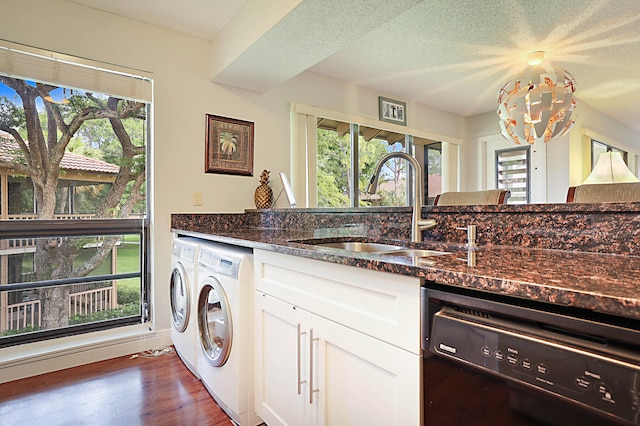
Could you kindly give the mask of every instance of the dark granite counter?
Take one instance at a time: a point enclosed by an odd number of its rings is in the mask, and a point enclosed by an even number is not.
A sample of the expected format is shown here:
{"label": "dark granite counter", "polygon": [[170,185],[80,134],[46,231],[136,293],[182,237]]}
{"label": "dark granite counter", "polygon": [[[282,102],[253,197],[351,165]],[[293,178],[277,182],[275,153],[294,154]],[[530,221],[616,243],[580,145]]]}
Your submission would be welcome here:
{"label": "dark granite counter", "polygon": [[[470,252],[461,242],[453,243],[428,238],[428,232],[424,243],[409,243],[406,235],[399,235],[407,230],[405,218],[409,209],[387,211],[383,210],[363,220],[347,212],[345,216],[331,215],[313,220],[306,216],[315,212],[307,212],[302,221],[287,224],[286,228],[260,212],[250,212],[243,214],[211,215],[173,214],[171,224],[174,232],[219,242],[267,250],[385,272],[414,276],[430,281],[537,301],[580,308],[595,312],[640,320],[640,257],[626,253],[621,255],[598,252],[563,250],[522,246],[509,246],[485,243],[479,238],[479,248]],[[425,258],[396,257],[371,253],[355,253],[342,250],[309,245],[303,240],[313,238],[345,238],[366,240],[383,240],[416,247],[448,251],[450,254]],[[386,213],[399,216],[388,222],[383,219]],[[376,229],[373,223],[391,223],[395,226],[381,226]],[[456,212],[467,220],[471,211]],[[443,218],[459,224],[460,219]],[[278,226],[264,228],[265,223]],[[635,211],[632,220],[638,219]]]}

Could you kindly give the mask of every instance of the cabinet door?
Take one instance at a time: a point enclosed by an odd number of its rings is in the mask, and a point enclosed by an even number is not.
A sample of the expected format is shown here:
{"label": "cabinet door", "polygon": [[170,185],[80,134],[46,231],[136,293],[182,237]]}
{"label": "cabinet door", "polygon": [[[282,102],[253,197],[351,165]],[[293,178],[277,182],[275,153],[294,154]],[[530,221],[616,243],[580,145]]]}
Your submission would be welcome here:
{"label": "cabinet door", "polygon": [[308,332],[310,320],[309,313],[261,292],[256,292],[255,340],[256,344],[255,395],[256,412],[269,426],[286,425],[296,426],[309,424],[308,368],[307,364],[309,348]]}
{"label": "cabinet door", "polygon": [[422,414],[421,371],[422,366],[421,357],[402,349],[311,313],[258,291],[256,295],[256,369],[255,390],[256,412],[269,426],[286,425],[316,425],[320,426],[355,425],[421,425]]}
{"label": "cabinet door", "polygon": [[312,359],[313,368],[311,382],[314,389],[311,424],[324,425],[396,425],[401,426],[422,424],[422,397],[420,384],[422,375],[422,357],[414,354],[320,317],[313,316],[310,334],[314,340],[313,345]]}

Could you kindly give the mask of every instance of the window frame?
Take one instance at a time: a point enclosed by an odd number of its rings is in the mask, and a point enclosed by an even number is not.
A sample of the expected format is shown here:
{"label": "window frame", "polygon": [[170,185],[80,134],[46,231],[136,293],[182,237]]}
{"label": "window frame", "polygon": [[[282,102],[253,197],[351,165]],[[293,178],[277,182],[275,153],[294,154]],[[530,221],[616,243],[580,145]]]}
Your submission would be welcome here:
{"label": "window frame", "polygon": [[[132,278],[139,278],[141,282],[141,299],[140,314],[132,316],[74,325],[62,328],[43,330],[28,333],[18,334],[0,339],[0,348],[46,340],[61,337],[110,329],[123,326],[143,323],[149,320],[150,293],[149,288],[149,268],[148,243],[149,227],[146,218],[138,219],[95,219],[57,220],[0,220],[0,240],[22,238],[73,237],[90,235],[95,236],[131,235],[140,234],[140,266],[138,272],[104,274],[104,275],[65,279],[9,284],[0,285],[2,291],[19,291],[40,288]],[[64,222],[65,226],[61,228],[60,223]]]}
{"label": "window frame", "polygon": [[[360,206],[360,190],[359,181],[361,176],[359,160],[360,154],[360,137],[367,137],[361,129],[373,130],[374,135],[371,139],[377,138],[379,133],[388,134],[400,134],[397,132],[391,132],[387,131],[382,128],[367,126],[352,122],[348,123],[336,120],[337,124],[335,129],[326,127],[320,127],[316,125],[315,131],[316,135],[316,146],[314,150],[317,159],[318,152],[317,147],[317,137],[318,129],[329,131],[335,131],[339,133],[338,128],[340,124],[349,125],[349,146],[350,152],[348,169],[350,170],[349,177],[349,208],[369,208],[369,206]],[[415,172],[411,167],[407,167],[405,172],[406,178],[406,184],[405,205],[401,207],[412,205],[413,195],[413,181],[415,178]],[[413,136],[403,132],[402,137],[403,151],[415,157],[415,150],[413,142]],[[321,122],[325,117],[316,117],[316,123]],[[386,142],[391,146],[401,141],[399,140],[392,143]],[[317,172],[318,168],[316,161],[315,173],[317,179]],[[317,205],[317,193],[315,197]],[[369,179],[370,175],[365,177]]]}
{"label": "window frame", "polygon": [[[140,235],[140,255],[138,272],[85,277],[74,279],[64,279],[1,285],[0,291],[20,290],[136,277],[140,279],[140,313],[136,315],[14,335],[0,339],[0,348],[61,337],[87,333],[147,322],[150,318],[150,306],[151,266],[149,257],[151,205],[153,187],[150,177],[152,173],[151,148],[153,142],[151,129],[153,105],[153,73],[63,54],[7,41],[0,39],[0,64],[5,65],[0,71],[1,75],[28,81],[37,81],[61,87],[108,94],[120,98],[145,103],[146,119],[144,124],[146,197],[143,216],[138,218],[96,219],[67,219],[33,220],[18,219],[0,220],[0,240],[73,236]],[[8,174],[3,172],[0,176],[0,189],[8,195]]]}

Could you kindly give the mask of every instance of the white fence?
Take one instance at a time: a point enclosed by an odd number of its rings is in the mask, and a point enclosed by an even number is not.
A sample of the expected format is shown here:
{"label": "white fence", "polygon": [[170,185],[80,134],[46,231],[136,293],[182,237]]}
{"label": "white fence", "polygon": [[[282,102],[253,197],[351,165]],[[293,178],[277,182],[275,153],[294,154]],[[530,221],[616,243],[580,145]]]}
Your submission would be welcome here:
{"label": "white fence", "polygon": [[[117,300],[116,283],[114,280],[110,287],[106,287],[74,293],[70,293],[68,305],[69,316],[78,315],[84,315],[106,310],[117,308]],[[40,300],[30,300],[1,307],[0,308],[0,333],[12,330],[19,330],[29,327],[41,327],[41,304]]]}

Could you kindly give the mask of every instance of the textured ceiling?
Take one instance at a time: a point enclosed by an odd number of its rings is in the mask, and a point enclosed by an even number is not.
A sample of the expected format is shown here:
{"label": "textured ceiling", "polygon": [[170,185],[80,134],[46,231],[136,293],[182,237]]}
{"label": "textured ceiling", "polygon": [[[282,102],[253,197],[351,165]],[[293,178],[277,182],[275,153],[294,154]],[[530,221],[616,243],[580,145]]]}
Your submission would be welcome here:
{"label": "textured ceiling", "polygon": [[[533,50],[545,50],[545,59],[570,71],[576,79],[578,102],[584,102],[640,131],[640,107],[637,100],[640,94],[640,0],[423,0],[399,0],[395,2],[376,0],[304,0],[291,12],[243,49],[213,77],[214,81],[258,91],[265,91],[305,70],[355,83],[394,99],[418,102],[464,116],[495,110],[497,92],[510,76],[526,65],[526,55]],[[177,2],[170,0],[72,0],[78,3],[179,32],[214,41],[232,26],[247,24],[237,22],[242,10],[254,7],[262,0],[184,0]],[[285,3],[296,5],[300,0],[268,0],[274,5]],[[300,52],[288,56],[286,62],[268,59],[282,57],[282,52]]]}

